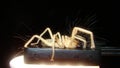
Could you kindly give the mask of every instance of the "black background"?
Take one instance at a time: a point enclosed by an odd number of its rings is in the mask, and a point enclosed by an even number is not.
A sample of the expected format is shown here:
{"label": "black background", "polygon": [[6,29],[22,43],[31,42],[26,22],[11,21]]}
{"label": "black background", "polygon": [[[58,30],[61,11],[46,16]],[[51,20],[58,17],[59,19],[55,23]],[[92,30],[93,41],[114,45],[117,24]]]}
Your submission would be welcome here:
{"label": "black background", "polygon": [[[94,12],[96,13],[97,21],[92,28],[88,28],[94,32],[95,36],[103,38],[107,40],[106,46],[120,47],[119,44],[119,37],[120,39],[119,33],[120,35],[119,26],[119,7],[117,3],[118,2],[108,1],[109,2],[101,1],[61,1],[8,1],[4,1],[3,3],[2,1],[1,12],[2,21],[0,25],[0,51],[1,55],[0,55],[2,59],[0,60],[2,61],[1,66],[8,67],[8,63],[9,61],[17,51],[18,49],[24,45],[25,41],[22,40],[16,37],[20,37],[28,39],[34,34],[40,34],[46,27],[50,27],[53,31],[59,31],[64,34],[66,31],[67,26],[65,24],[67,16],[72,21],[77,17],[85,16],[86,15],[93,11]],[[81,25],[82,27],[86,28],[88,27],[86,26]],[[79,13],[80,11],[80,15]],[[118,61],[117,63],[119,63]]]}

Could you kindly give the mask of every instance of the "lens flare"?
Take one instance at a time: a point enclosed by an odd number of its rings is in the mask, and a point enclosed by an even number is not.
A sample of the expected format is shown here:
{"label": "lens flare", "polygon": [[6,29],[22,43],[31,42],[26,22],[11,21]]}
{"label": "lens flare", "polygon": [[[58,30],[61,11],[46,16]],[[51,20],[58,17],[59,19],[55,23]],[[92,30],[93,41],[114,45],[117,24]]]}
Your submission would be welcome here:
{"label": "lens flare", "polygon": [[52,65],[38,64],[25,64],[24,61],[24,56],[22,55],[23,56],[19,56],[12,59],[9,64],[10,64],[10,68],[63,68],[61,67],[68,68],[74,68],[72,67],[81,68],[99,68],[99,66],[86,66],[82,65],[78,66],[64,65],[65,66],[56,65]]}

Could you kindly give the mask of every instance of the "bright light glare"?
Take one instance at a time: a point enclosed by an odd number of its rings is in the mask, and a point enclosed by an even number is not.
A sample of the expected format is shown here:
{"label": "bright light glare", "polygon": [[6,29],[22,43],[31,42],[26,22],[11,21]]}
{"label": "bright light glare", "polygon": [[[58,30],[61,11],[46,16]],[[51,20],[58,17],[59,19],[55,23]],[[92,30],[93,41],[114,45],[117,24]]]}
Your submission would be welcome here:
{"label": "bright light glare", "polygon": [[99,66],[73,66],[67,65],[63,66],[55,65],[48,65],[42,64],[36,65],[38,64],[34,65],[36,64],[25,64],[24,61],[24,57],[23,56],[19,56],[15,58],[13,58],[10,62],[10,67],[13,68],[63,68],[61,67],[68,68],[75,68],[73,67],[78,68],[99,68]]}

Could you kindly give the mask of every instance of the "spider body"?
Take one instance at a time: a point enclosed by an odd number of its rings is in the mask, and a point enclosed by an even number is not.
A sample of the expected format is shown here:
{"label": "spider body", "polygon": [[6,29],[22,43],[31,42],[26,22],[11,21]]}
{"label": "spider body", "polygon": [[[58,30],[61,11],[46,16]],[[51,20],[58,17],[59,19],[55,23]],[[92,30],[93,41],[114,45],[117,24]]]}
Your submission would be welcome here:
{"label": "spider body", "polygon": [[[28,40],[27,44],[26,42],[24,46],[26,49],[29,44],[34,45],[38,44],[40,41],[43,43],[43,46],[47,46],[52,47],[53,51],[52,49],[52,54],[51,61],[55,60],[54,59],[54,48],[71,48],[72,49],[78,47],[79,43],[80,40],[83,44],[83,48],[86,48],[87,42],[86,38],[81,36],[82,35],[80,35],[76,33],[80,32],[90,35],[90,46],[91,50],[93,48],[95,48],[94,40],[93,35],[94,34],[90,31],[79,27],[74,27],[72,31],[72,32],[71,36],[63,35],[60,34],[60,32],[58,32],[55,34],[53,34],[50,28],[46,28],[40,35],[33,35],[30,40]],[[44,39],[43,36],[48,30],[49,36],[50,34],[50,39]],[[38,38],[37,42],[35,43],[30,43],[35,39],[33,38]]]}

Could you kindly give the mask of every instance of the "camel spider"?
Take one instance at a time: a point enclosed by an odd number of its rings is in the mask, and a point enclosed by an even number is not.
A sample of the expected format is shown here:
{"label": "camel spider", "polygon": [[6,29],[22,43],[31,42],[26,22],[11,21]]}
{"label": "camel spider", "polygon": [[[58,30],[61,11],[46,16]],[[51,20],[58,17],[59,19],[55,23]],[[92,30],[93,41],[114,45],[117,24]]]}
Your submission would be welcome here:
{"label": "camel spider", "polygon": [[[87,40],[83,37],[79,35],[76,34],[79,32],[80,32],[90,35],[90,47],[91,49],[95,48],[94,40],[93,35],[94,34],[90,31],[79,27],[74,27],[72,31],[72,33],[70,37],[66,35],[61,35],[60,32],[58,32],[55,34],[53,34],[50,28],[46,28],[40,35],[34,35],[29,39],[31,40],[29,40],[25,43],[24,47],[27,48],[27,47],[30,43],[32,44],[30,45],[35,45],[39,43],[40,39],[42,43],[43,42],[45,45],[46,46],[52,47],[53,50],[52,51],[51,61],[55,60],[54,59],[54,49],[55,47],[60,48],[76,48],[79,44],[78,45],[79,41],[83,42],[83,48],[86,48],[87,42]],[[49,34],[51,39],[45,39],[44,40],[43,35],[48,31]],[[38,38],[37,42],[35,43],[31,43],[36,37],[37,38]]]}

